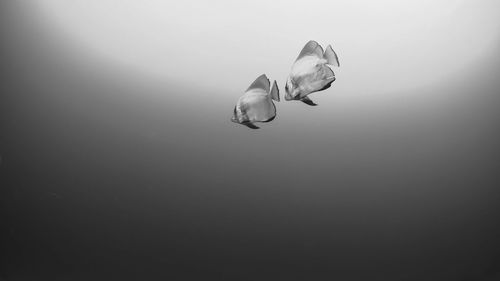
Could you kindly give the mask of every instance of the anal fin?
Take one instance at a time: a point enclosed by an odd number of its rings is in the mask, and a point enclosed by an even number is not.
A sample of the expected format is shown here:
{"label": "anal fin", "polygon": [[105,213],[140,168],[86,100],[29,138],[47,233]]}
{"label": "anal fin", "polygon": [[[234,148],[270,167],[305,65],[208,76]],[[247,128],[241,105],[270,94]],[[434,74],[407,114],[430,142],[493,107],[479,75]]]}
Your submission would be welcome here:
{"label": "anal fin", "polygon": [[264,121],[261,122],[270,122],[274,120],[276,116],[275,114],[274,116],[273,116],[268,119]]}
{"label": "anal fin", "polygon": [[251,129],[259,129],[261,128],[255,125],[256,124],[251,123],[247,122],[249,123],[241,123],[241,124],[246,126]]}
{"label": "anal fin", "polygon": [[317,106],[317,104],[311,100],[311,99],[306,96],[307,97],[305,97],[299,100],[306,104],[312,106]]}
{"label": "anal fin", "polygon": [[332,83],[335,81],[335,77],[334,77],[327,83],[326,83],[324,87],[318,90],[318,91],[322,91],[327,89],[331,87]]}

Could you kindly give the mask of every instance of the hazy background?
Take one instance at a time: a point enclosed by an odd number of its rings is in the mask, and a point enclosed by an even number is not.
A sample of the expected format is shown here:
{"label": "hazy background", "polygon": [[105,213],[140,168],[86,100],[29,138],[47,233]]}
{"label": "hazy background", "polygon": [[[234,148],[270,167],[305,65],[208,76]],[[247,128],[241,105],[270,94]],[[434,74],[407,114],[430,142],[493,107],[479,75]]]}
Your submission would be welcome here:
{"label": "hazy background", "polygon": [[[9,280],[458,280],[498,280],[500,269],[500,126],[500,2],[492,0],[390,1],[199,1],[25,0],[0,3],[1,68],[0,99],[0,279]],[[320,105],[313,108],[299,102],[277,102],[277,118],[257,131],[229,122],[236,100],[254,79],[262,73],[277,81],[282,91],[289,68],[305,43],[313,38],[323,45],[332,44],[341,59],[336,81],[329,90],[311,96]]]}

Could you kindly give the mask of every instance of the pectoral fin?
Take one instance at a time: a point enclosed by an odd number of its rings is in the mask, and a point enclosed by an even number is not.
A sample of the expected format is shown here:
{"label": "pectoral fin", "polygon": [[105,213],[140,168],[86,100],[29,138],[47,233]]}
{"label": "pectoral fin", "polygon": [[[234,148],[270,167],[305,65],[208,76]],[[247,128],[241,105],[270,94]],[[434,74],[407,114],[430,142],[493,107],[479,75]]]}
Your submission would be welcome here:
{"label": "pectoral fin", "polygon": [[[331,76],[325,79],[326,83],[322,88],[317,91],[320,91],[330,88],[332,83],[336,80],[335,76]],[[333,72],[332,73],[333,75]]]}
{"label": "pectoral fin", "polygon": [[324,86],[324,87],[317,91],[322,91],[327,89],[330,88],[333,81],[332,81],[328,83]]}

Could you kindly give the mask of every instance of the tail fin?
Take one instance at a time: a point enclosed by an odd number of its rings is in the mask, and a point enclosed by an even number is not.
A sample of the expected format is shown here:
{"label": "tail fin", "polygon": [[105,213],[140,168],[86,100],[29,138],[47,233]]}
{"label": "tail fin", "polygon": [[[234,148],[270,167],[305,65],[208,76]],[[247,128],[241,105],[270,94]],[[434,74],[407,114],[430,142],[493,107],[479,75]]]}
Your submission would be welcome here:
{"label": "tail fin", "polygon": [[337,54],[336,54],[330,44],[328,46],[325,51],[323,56],[327,61],[328,64],[338,67],[340,66]]}
{"label": "tail fin", "polygon": [[279,90],[277,85],[276,80],[275,80],[272,86],[270,93],[271,98],[274,100],[279,102],[280,100],[279,94]]}

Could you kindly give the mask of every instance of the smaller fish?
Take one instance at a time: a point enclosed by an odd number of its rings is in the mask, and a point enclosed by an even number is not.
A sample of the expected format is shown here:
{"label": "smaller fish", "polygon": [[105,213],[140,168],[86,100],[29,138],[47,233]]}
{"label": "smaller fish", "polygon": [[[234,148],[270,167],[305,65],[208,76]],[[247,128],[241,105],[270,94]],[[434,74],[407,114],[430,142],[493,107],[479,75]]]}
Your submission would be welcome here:
{"label": "smaller fish", "polygon": [[270,122],[276,117],[276,108],[272,100],[280,101],[279,94],[279,90],[275,80],[271,89],[269,80],[264,73],[253,82],[241,97],[237,101],[231,121],[237,123],[241,124],[253,129],[260,129],[254,124],[257,122]]}
{"label": "smaller fish", "polygon": [[308,96],[309,94],[327,89],[335,80],[335,76],[333,71],[328,65],[339,67],[339,59],[330,44],[324,52],[323,49],[316,41],[310,40],[304,47],[297,58],[292,67],[291,72],[287,80],[285,88],[286,91],[285,100],[299,100],[309,105],[315,106],[316,104]]}

